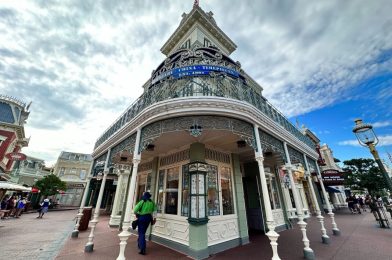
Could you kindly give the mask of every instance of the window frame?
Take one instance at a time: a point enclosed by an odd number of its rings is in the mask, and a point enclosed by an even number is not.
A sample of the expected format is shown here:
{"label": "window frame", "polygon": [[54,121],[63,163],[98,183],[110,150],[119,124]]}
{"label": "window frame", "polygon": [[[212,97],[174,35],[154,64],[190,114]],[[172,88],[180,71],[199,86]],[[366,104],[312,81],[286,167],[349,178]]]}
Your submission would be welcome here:
{"label": "window frame", "polygon": [[[158,217],[159,216],[175,216],[184,218],[188,218],[181,215],[182,197],[182,166],[188,162],[180,162],[160,167],[158,167],[157,174],[156,184],[155,185],[156,189],[154,193],[155,193],[156,202],[158,205],[159,187],[159,177],[160,171],[164,170],[163,187],[163,192],[162,205],[161,212],[157,212]],[[177,201],[177,214],[170,214],[165,212],[166,207],[167,179],[167,170],[172,168],[178,168],[178,186],[177,190],[178,194]],[[157,211],[159,210],[157,207]]]}
{"label": "window frame", "polygon": [[[208,216],[208,211],[207,209],[207,214],[208,218],[215,218],[231,216],[237,215],[236,198],[237,200],[234,179],[234,173],[232,165],[232,159],[230,155],[230,163],[225,163],[208,159],[206,159],[206,163],[212,165],[214,165],[218,167],[218,183],[219,203],[219,207],[220,213],[221,214],[217,215]],[[223,212],[222,190],[221,182],[221,167],[228,167],[230,170],[231,190],[232,194],[233,206],[233,213],[224,215]]]}

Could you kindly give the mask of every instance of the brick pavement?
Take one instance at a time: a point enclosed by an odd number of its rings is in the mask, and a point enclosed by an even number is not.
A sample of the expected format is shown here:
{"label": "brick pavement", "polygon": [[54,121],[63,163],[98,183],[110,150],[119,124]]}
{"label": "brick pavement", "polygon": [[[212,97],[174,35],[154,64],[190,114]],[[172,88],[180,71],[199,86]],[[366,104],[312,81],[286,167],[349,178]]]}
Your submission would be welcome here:
{"label": "brick pavement", "polygon": [[0,259],[15,260],[35,259],[50,260],[54,259],[63,245],[67,237],[75,224],[73,220],[77,212],[75,209],[70,211],[47,212],[42,219],[37,219],[37,214],[24,214],[18,219],[12,218],[4,220],[0,220]]}
{"label": "brick pavement", "polygon": [[[361,215],[352,215],[345,209],[337,212],[336,219],[338,225],[342,232],[342,235],[337,237],[332,235],[332,229],[330,219],[326,216],[326,227],[331,238],[331,243],[327,245],[321,243],[321,238],[320,225],[314,217],[308,221],[308,237],[311,243],[311,247],[314,251],[317,259],[352,260],[350,259],[367,260],[383,260],[392,259],[392,229],[382,229],[377,226],[372,214],[368,212]],[[118,231],[107,227],[108,218],[103,216],[96,230],[95,247],[93,253],[83,253],[84,245],[87,240],[88,232],[81,232],[78,239],[73,239],[69,238],[57,257],[56,260],[97,259],[116,259],[119,249],[119,240],[117,236]],[[231,249],[211,256],[210,259],[271,259],[272,254],[268,239],[265,235],[259,234],[253,234],[251,237],[251,243],[247,245]],[[303,259],[303,250],[302,235],[296,224],[293,229],[280,232],[278,252],[281,258],[292,260]],[[147,251],[147,256],[141,256],[137,254],[136,241],[136,236],[130,236],[129,243],[126,249],[126,255],[127,259],[186,259],[187,257],[179,253],[152,242],[148,242]]]}
{"label": "brick pavement", "polygon": [[[94,253],[84,253],[84,248],[89,232],[81,232],[78,239],[73,239],[69,237],[74,224],[75,211],[50,212],[42,219],[36,219],[36,214],[27,214],[18,219],[0,220],[0,259],[56,259],[60,260],[93,259],[115,259],[119,250],[118,230],[107,227],[108,221],[108,216],[102,216],[96,230],[95,247]],[[383,260],[392,259],[392,230],[379,228],[370,212],[360,215],[353,215],[343,210],[336,215],[337,222],[342,232],[342,236],[336,237],[332,235],[330,219],[326,216],[326,225],[331,241],[330,245],[321,244],[320,225],[314,217],[308,221],[308,236],[317,259],[349,260],[353,259],[364,260]],[[271,259],[272,254],[267,236],[259,234],[252,234],[250,244],[222,252],[211,256],[210,259]],[[295,224],[293,229],[280,232],[278,252],[281,258],[290,260],[303,259],[301,233]],[[127,259],[188,259],[185,255],[169,249],[152,242],[148,242],[147,256],[141,256],[137,254],[136,241],[136,236],[131,236],[126,252]]]}

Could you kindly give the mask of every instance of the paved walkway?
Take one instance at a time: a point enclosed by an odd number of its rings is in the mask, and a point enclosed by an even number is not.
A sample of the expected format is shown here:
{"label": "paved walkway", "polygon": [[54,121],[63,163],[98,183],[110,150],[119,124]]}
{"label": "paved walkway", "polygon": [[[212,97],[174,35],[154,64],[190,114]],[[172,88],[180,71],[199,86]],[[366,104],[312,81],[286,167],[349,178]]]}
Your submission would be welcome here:
{"label": "paved walkway", "polygon": [[[326,227],[331,238],[331,243],[327,245],[321,243],[321,238],[320,225],[314,217],[309,220],[308,231],[308,237],[311,242],[311,247],[314,251],[317,259],[352,260],[350,259],[363,260],[383,260],[392,259],[392,229],[382,229],[377,226],[372,214],[368,212],[361,215],[352,215],[346,210],[342,210],[335,215],[337,223],[343,234],[337,237],[332,235],[332,230],[330,218],[326,216]],[[88,232],[81,232],[78,239],[68,239],[65,245],[59,253],[56,259],[61,260],[92,259],[116,259],[119,249],[118,230],[107,228],[108,217],[102,217],[96,229],[95,245],[93,253],[83,253],[84,246],[87,241]],[[228,250],[211,256],[210,259],[271,259],[272,254],[268,238],[264,235],[256,234],[251,236],[251,243],[247,245]],[[280,232],[278,252],[281,258],[290,260],[303,259],[303,251],[302,235],[296,224],[293,229]],[[147,251],[147,256],[138,255],[136,245],[136,236],[130,236],[126,250],[126,255],[127,259],[187,259],[186,256],[152,242],[148,242]]]}
{"label": "paved walkway", "polygon": [[[36,219],[36,214],[25,214],[19,219],[0,220],[0,260],[45,259],[70,260],[85,259],[116,259],[119,249],[118,230],[107,226],[109,217],[105,215],[101,218],[96,230],[94,253],[84,253],[84,248],[89,232],[81,232],[78,239],[69,238],[73,227],[76,210],[65,211],[50,212],[41,219]],[[392,260],[392,230],[378,228],[372,214],[353,215],[344,210],[337,214],[336,220],[342,232],[341,236],[337,237],[332,235],[330,218],[326,216],[326,226],[331,239],[331,244],[327,245],[321,243],[320,225],[314,217],[308,221],[308,236],[317,259],[349,260],[353,259],[364,260]],[[250,244],[213,255],[209,259],[271,259],[272,254],[268,239],[265,235],[252,234]],[[278,252],[282,259],[296,260],[303,259],[303,247],[301,233],[297,226],[293,229],[280,232]],[[147,256],[140,256],[136,247],[136,236],[131,236],[126,251],[126,259],[190,259],[182,254],[152,242],[148,242]]]}
{"label": "paved walkway", "polygon": [[0,259],[14,260],[31,259],[50,260],[54,259],[65,242],[74,225],[74,221],[73,220],[77,213],[77,210],[47,212],[42,219],[37,219],[38,214],[23,214],[19,219],[11,218],[4,220],[0,220]]}

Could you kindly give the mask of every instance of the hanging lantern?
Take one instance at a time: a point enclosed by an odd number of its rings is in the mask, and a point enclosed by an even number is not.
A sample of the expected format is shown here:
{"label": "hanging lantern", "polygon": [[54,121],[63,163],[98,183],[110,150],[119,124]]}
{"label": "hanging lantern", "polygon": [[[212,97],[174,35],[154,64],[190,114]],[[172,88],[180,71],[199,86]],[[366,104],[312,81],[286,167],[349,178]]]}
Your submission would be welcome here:
{"label": "hanging lantern", "polygon": [[202,225],[208,222],[206,202],[207,192],[206,187],[207,164],[202,162],[192,162],[187,165],[189,174],[190,192],[189,196],[190,200],[189,212],[190,212],[188,220],[189,223],[195,225]]}

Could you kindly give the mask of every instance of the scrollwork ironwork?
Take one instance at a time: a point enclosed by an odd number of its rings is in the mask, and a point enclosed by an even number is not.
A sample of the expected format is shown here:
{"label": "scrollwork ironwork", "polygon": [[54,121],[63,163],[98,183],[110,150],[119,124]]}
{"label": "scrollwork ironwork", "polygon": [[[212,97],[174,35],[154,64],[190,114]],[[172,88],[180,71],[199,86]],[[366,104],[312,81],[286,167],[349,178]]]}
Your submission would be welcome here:
{"label": "scrollwork ironwork", "polygon": [[261,147],[264,152],[274,152],[280,155],[283,160],[286,161],[287,161],[286,156],[284,150],[283,142],[269,134],[259,129],[259,132]]}
{"label": "scrollwork ironwork", "polygon": [[304,159],[303,154],[290,146],[287,146],[288,151],[291,163],[294,164],[301,163],[305,168],[305,163]]}
{"label": "scrollwork ironwork", "polygon": [[238,136],[242,139],[246,141],[252,148],[256,147],[255,145],[253,129],[252,125],[246,122],[237,119],[225,117],[215,116],[188,116],[186,117],[172,118],[152,123],[142,129],[140,147],[140,152],[146,149],[148,145],[153,143],[159,136],[165,133],[183,131],[189,131],[191,127],[195,125],[200,126],[204,130],[224,130],[229,131]]}

